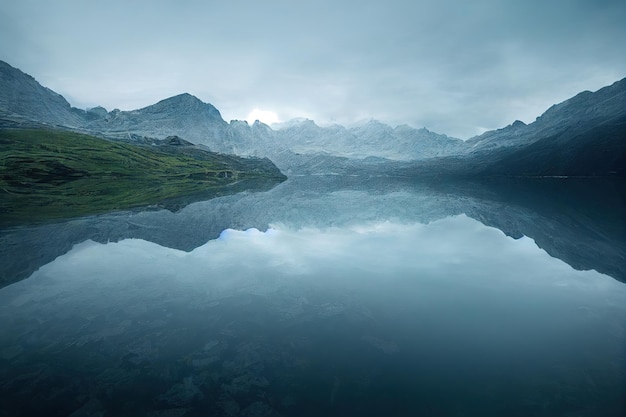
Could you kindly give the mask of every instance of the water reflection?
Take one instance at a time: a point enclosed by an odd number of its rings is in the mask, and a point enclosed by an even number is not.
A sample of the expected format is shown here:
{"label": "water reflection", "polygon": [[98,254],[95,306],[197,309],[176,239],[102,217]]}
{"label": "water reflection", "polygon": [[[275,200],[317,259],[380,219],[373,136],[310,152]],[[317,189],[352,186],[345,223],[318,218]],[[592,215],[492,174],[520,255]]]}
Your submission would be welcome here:
{"label": "water reflection", "polygon": [[[147,415],[151,416],[236,415],[250,416],[389,415],[607,415],[623,415],[626,288],[620,282],[594,271],[579,272],[539,248],[531,238],[514,239],[463,214],[422,223],[393,217],[413,207],[396,204],[403,199],[421,203],[420,214],[425,217],[441,218],[440,203],[399,190],[380,194],[380,198],[395,201],[350,219],[338,212],[336,224],[317,225],[303,214],[308,226],[290,224],[288,211],[265,231],[227,229],[216,238],[188,252],[133,238],[105,245],[88,240],[38,270],[29,278],[0,290],[1,409],[8,415]],[[342,203],[347,211],[363,194],[358,190],[341,190],[323,202],[332,210]],[[387,220],[379,220],[384,207]]]}
{"label": "water reflection", "polygon": [[470,182],[420,182],[390,178],[295,177],[265,193],[244,193],[192,204],[175,213],[166,210],[137,212],[123,212],[43,226],[0,231],[0,287],[27,277],[38,268],[70,250],[74,244],[90,240],[105,243],[130,238],[139,238],[172,248],[190,251],[217,237],[226,228],[266,230],[271,223],[281,223],[293,228],[338,226],[380,221],[426,222],[464,213],[515,238],[529,236],[552,256],[562,259],[575,268],[583,270],[594,269],[626,283],[626,188],[621,181],[573,180],[518,180]]}

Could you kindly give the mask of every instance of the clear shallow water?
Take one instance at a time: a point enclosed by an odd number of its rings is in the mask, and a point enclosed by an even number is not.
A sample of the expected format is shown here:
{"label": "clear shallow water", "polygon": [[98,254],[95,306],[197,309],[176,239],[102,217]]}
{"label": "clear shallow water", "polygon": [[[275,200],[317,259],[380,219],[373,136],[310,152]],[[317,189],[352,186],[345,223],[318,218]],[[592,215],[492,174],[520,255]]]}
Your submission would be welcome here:
{"label": "clear shallow water", "polygon": [[[212,200],[173,214],[165,212],[140,213],[19,231],[22,235],[47,233],[53,243],[52,230],[100,230],[118,230],[124,224],[136,234],[161,237],[170,247],[137,238],[108,243],[85,240],[23,280],[0,290],[0,415],[145,415],[149,416],[240,415],[244,416],[397,415],[621,416],[625,411],[626,287],[613,277],[593,271],[580,271],[550,255],[529,237],[514,238],[467,215],[493,223],[499,201],[402,186],[319,188],[288,185],[266,193]],[[548,209],[529,210],[509,202],[507,217],[498,217],[500,223],[530,231],[524,224],[571,224],[577,216],[561,217],[551,223]],[[572,234],[584,225],[594,232],[603,228],[576,220],[576,228],[552,235],[555,242],[577,236],[577,246],[585,247],[585,234]],[[183,251],[181,242],[198,241],[210,234],[212,238]],[[267,231],[245,229],[251,224]]]}

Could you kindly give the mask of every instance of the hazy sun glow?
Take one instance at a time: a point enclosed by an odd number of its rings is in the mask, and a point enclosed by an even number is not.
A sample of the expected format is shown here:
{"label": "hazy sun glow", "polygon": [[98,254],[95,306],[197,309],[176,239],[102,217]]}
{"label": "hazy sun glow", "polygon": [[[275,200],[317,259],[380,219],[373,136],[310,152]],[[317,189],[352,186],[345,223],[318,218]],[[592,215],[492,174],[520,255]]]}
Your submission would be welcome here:
{"label": "hazy sun glow", "polygon": [[248,115],[246,119],[251,125],[254,121],[258,120],[263,123],[268,124],[276,123],[280,122],[279,118],[274,112],[266,110],[261,110],[257,108],[251,111]]}

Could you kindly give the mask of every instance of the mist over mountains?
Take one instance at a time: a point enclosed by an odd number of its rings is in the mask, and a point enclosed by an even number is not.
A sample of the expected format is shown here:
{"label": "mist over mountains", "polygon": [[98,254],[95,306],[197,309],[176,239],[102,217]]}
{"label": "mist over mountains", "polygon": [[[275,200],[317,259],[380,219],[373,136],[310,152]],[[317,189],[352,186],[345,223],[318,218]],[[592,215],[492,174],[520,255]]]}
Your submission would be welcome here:
{"label": "mist over mountains", "polygon": [[14,127],[39,125],[73,130],[125,141],[136,141],[144,143],[175,135],[216,152],[248,156],[268,157],[286,174],[329,174],[366,173],[372,175],[512,176],[626,176],[626,78],[594,93],[586,91],[552,107],[530,124],[517,121],[501,129],[490,131],[465,141],[429,131],[404,125],[392,127],[373,120],[352,128],[337,125],[322,127],[309,120],[296,120],[276,130],[258,121],[252,124],[236,120],[227,123],[214,106],[186,93],[165,99],[153,105],[133,111],[108,110],[98,107],[86,110],[73,108],[62,96],[42,86],[32,77],[0,60],[0,127]]}

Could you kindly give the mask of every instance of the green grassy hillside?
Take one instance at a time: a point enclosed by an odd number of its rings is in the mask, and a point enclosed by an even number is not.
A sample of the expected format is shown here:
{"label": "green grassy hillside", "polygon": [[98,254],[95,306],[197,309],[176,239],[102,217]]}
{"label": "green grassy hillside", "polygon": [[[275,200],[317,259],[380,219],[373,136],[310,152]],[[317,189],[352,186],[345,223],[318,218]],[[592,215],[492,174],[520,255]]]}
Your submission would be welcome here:
{"label": "green grassy hillside", "polygon": [[247,179],[262,178],[272,178],[277,182],[286,179],[269,160],[251,160],[213,153],[193,148],[188,150],[163,147],[139,146],[102,139],[72,132],[47,130],[6,130],[0,130],[0,226],[39,222],[52,219],[73,217],[135,207],[157,204],[184,196],[196,195],[209,196],[229,193],[231,189],[238,189],[235,184]]}

